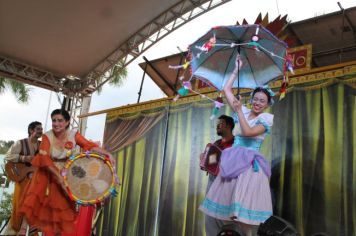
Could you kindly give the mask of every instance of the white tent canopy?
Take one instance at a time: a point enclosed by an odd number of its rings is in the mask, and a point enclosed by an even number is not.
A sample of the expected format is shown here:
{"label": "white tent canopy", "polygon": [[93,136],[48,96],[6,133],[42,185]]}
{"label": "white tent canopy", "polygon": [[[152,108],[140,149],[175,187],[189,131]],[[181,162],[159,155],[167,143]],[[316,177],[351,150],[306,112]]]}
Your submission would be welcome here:
{"label": "white tent canopy", "polygon": [[[71,1],[67,0],[55,1],[37,0],[39,1],[1,0],[0,5],[0,76],[16,79],[26,83],[56,91],[60,91],[65,94],[82,93],[89,87],[94,89],[101,85],[98,79],[121,59],[126,65],[159,40],[172,31],[196,17],[228,1],[229,0],[155,0],[143,1],[137,0],[101,1],[85,0]],[[73,75],[75,79],[68,79],[68,75]]]}

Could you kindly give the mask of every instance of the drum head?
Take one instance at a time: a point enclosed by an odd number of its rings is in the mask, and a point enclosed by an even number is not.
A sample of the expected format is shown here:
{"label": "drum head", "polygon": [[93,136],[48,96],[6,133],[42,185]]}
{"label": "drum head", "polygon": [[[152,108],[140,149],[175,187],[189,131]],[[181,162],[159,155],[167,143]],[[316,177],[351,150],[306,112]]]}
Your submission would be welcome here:
{"label": "drum head", "polygon": [[67,172],[66,179],[68,187],[73,195],[77,198],[84,201],[88,201],[102,198],[103,196],[108,194],[109,190],[112,186],[113,179],[113,175],[112,171],[110,167],[106,162],[101,159],[96,158],[92,157],[83,157],[74,160],[68,168]]}

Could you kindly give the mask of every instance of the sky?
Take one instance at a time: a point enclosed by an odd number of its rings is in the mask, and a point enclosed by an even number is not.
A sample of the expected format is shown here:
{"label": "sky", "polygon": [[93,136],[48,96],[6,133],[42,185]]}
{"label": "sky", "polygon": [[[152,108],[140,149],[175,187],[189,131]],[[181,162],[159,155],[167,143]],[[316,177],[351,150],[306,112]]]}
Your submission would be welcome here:
{"label": "sky", "polygon": [[[118,88],[105,84],[100,95],[96,93],[92,96],[90,112],[113,108],[136,103],[138,96],[138,92],[143,74],[143,70],[137,65],[143,61],[143,55],[149,60],[151,60],[178,53],[178,47],[184,50],[193,42],[208,31],[212,27],[220,25],[233,25],[237,21],[241,22],[244,18],[252,24],[260,12],[264,16],[267,12],[270,20],[275,19],[279,15],[288,15],[288,20],[294,22],[340,10],[337,1],[329,0],[300,0],[296,1],[284,0],[251,0],[247,1],[233,0],[218,7],[186,24],[170,34],[152,47],[134,61],[127,67],[128,71],[128,76],[125,81],[124,85]],[[30,100],[27,104],[20,104],[10,92],[6,92],[0,95],[0,140],[17,140],[27,136],[27,124],[35,120],[42,122],[45,130],[49,130],[52,126],[48,116],[52,110],[60,107],[60,103],[57,95],[53,92],[35,87],[31,87]],[[102,141],[105,122],[105,114],[94,116],[88,118],[87,129],[85,135],[87,138],[95,141]],[[146,101],[165,97],[164,93],[160,90],[148,76],[146,76],[143,87],[141,101]],[[340,0],[342,7],[345,8],[356,6],[356,0]]]}

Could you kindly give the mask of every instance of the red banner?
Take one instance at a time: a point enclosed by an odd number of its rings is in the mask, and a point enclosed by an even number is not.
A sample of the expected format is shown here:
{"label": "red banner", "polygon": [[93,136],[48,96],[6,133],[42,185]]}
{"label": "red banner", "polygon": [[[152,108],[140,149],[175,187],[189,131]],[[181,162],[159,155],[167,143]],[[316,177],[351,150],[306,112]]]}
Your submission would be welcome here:
{"label": "red banner", "polygon": [[307,44],[309,45],[305,45],[298,47],[296,47],[288,49],[288,53],[290,54],[292,58],[293,66],[295,73],[296,73],[311,69],[310,68],[311,58],[312,52],[312,48],[311,44]]}

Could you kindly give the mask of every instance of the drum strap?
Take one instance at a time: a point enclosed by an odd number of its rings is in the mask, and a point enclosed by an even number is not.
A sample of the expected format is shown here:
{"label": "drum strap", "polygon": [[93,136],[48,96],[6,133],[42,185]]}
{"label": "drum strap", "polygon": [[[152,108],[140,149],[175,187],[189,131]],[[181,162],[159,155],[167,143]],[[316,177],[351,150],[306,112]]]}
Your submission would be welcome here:
{"label": "drum strap", "polygon": [[21,150],[20,155],[26,156],[31,155],[29,144],[28,141],[29,141],[27,138],[25,139],[20,140],[21,146]]}

